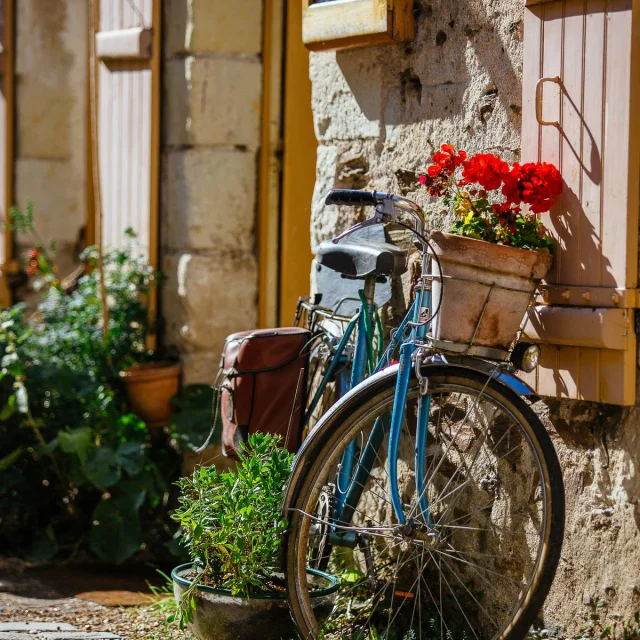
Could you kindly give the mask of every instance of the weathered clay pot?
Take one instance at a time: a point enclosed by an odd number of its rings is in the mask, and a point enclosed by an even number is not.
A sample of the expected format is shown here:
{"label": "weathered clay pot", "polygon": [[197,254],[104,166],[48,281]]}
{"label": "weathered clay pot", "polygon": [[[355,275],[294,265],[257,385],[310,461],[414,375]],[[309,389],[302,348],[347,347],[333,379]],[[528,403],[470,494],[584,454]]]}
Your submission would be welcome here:
{"label": "weathered clay pot", "polygon": [[[296,637],[294,624],[289,613],[286,594],[263,594],[251,597],[232,596],[228,590],[212,588],[199,584],[196,599],[196,608],[193,614],[193,622],[187,625],[189,632],[198,640],[273,640],[289,639]],[[325,607],[330,611],[334,594],[338,588],[338,580],[325,574],[316,578],[321,582],[317,591],[312,591],[311,595],[318,607]],[[178,567],[172,571],[175,599],[179,600],[192,583],[189,577],[192,573],[192,564],[187,564]]]}
{"label": "weathered clay pot", "polygon": [[167,424],[171,416],[170,400],[179,391],[180,364],[165,362],[155,362],[138,364],[120,373],[126,387],[128,397],[132,412],[144,420],[148,427],[160,427]]}
{"label": "weathered clay pot", "polygon": [[433,288],[432,297],[434,306],[438,303],[443,282],[441,308],[432,325],[432,337],[441,342],[440,346],[455,351],[464,351],[471,343],[476,347],[503,350],[509,349],[517,334],[537,284],[547,273],[554,259],[550,253],[510,247],[441,232],[433,231],[430,235],[431,244],[440,261],[444,277],[440,278],[437,266],[432,260]]}

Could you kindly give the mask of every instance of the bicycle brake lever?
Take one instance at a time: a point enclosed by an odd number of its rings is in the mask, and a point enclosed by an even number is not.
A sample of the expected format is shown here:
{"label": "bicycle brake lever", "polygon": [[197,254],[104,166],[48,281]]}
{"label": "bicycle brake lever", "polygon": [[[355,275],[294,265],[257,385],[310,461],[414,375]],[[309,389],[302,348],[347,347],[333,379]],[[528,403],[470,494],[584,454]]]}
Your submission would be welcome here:
{"label": "bicycle brake lever", "polygon": [[331,240],[335,244],[345,237],[361,229],[385,222],[385,216],[389,216],[393,219],[395,219],[392,200],[386,198],[376,206],[375,213],[373,217],[362,222],[357,223]]}

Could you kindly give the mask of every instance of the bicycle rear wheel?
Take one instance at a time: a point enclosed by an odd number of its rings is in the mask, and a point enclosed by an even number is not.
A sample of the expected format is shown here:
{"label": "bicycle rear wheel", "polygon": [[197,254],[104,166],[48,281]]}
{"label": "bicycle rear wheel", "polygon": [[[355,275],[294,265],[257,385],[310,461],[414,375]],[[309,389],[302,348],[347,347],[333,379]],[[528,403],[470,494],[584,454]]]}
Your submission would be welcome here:
{"label": "bicycle rear wheel", "polygon": [[[564,528],[564,494],[560,468],[550,438],[531,408],[503,385],[471,371],[445,367],[429,377],[431,401],[424,469],[429,515],[419,512],[414,463],[416,410],[419,393],[415,379],[410,387],[402,433],[398,483],[408,525],[400,526],[391,506],[386,455],[386,435],[356,505],[352,522],[327,526],[327,506],[345,448],[353,442],[359,462],[377,419],[390,416],[396,377],[393,373],[367,382],[321,422],[319,435],[301,452],[300,464],[309,466],[290,507],[290,526],[286,556],[290,606],[302,638],[417,639],[489,639],[522,637],[532,623],[549,590],[558,563]],[[331,608],[313,610],[305,568],[318,560],[318,549],[327,549],[330,556],[322,561],[341,581],[341,589]]]}

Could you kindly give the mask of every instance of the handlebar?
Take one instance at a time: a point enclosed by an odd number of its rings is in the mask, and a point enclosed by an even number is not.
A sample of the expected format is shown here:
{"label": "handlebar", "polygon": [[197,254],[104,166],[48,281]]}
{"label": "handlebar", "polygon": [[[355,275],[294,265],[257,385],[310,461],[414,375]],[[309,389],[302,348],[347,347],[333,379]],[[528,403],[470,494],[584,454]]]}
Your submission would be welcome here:
{"label": "handlebar", "polygon": [[369,206],[375,206],[389,196],[389,194],[377,193],[375,190],[370,192],[366,191],[349,189],[333,189],[326,195],[325,205]]}
{"label": "handlebar", "polygon": [[427,221],[425,212],[418,204],[405,198],[388,193],[381,193],[374,191],[366,191],[346,189],[333,189],[326,195],[325,204],[330,205],[363,206],[375,206],[376,211],[373,217],[363,222],[358,223],[333,239],[334,243],[356,231],[362,228],[396,219],[394,208],[396,207],[408,213],[414,219],[415,229],[419,234],[423,234]]}

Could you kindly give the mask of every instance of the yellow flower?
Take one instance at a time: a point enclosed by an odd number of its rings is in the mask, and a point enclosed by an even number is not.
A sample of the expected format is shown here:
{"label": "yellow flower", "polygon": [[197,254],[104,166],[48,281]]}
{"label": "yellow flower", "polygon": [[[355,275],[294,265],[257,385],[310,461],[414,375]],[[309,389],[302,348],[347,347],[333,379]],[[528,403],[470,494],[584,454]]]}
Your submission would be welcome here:
{"label": "yellow flower", "polygon": [[463,193],[456,207],[455,212],[460,217],[466,216],[468,212],[472,209],[472,202],[467,195]]}
{"label": "yellow flower", "polygon": [[464,220],[464,222],[465,224],[469,224],[473,219],[475,215],[473,211],[470,211],[466,216]]}

